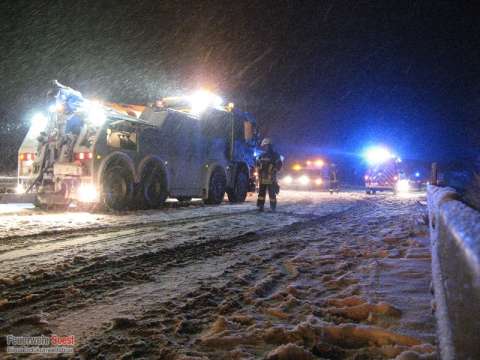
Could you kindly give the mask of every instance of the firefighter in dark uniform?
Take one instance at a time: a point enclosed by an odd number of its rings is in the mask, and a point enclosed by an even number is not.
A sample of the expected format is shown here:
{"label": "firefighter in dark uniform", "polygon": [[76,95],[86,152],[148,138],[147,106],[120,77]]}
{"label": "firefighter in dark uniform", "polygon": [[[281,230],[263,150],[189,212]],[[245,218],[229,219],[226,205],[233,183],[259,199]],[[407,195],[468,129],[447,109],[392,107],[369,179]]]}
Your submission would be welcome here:
{"label": "firefighter in dark uniform", "polygon": [[339,191],[339,186],[337,169],[336,164],[332,163],[329,167],[329,191],[332,195],[334,191],[335,192],[338,193]]}
{"label": "firefighter in dark uniform", "polygon": [[268,191],[270,202],[270,207],[272,211],[276,211],[276,196],[279,190],[276,173],[282,168],[282,161],[280,156],[273,148],[271,140],[272,139],[266,138],[262,141],[261,146],[265,151],[260,155],[256,161],[257,170],[259,181],[259,191],[257,205],[259,211],[263,211],[266,197],[266,192]]}

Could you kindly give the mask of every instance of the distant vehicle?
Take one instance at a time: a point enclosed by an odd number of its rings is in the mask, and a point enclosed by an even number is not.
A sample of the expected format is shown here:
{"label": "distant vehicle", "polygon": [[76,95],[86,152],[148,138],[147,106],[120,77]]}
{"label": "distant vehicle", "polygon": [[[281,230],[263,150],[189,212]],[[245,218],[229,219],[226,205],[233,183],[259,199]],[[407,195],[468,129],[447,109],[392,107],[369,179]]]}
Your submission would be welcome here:
{"label": "distant vehicle", "polygon": [[325,189],[328,184],[328,180],[327,165],[323,159],[313,159],[309,160],[295,161],[287,166],[286,167],[285,173],[280,180],[280,186],[287,188],[294,189],[316,190]]}
{"label": "distant vehicle", "polygon": [[367,194],[376,194],[377,191],[393,191],[394,193],[401,192],[408,192],[410,188],[410,182],[406,177],[400,166],[401,160],[400,158],[394,155],[389,151],[383,148],[373,148],[366,152],[366,159],[368,164],[368,168],[364,177],[365,185],[365,190]]}
{"label": "distant vehicle", "polygon": [[79,92],[55,82],[49,96],[48,113],[35,115],[31,126],[19,150],[18,171],[18,191],[36,193],[36,205],[40,207],[66,207],[73,203],[80,205],[100,205],[113,210],[136,208],[158,208],[169,197],[185,200],[201,197],[207,204],[220,204],[226,192],[230,202],[244,202],[248,191],[254,191],[254,151],[257,145],[256,121],[247,114],[235,110],[232,103],[223,107],[219,98],[210,93],[199,93],[190,97],[166,98],[151,107],[119,104],[101,104],[85,99]]}
{"label": "distant vehicle", "polygon": [[421,190],[425,190],[429,179],[424,176],[421,172],[417,171],[410,176],[409,181],[410,184],[412,189],[419,191]]}
{"label": "distant vehicle", "polygon": [[397,168],[397,164],[395,160],[388,160],[390,161],[370,167],[367,171],[365,175],[365,186],[367,194],[374,194],[378,191],[386,191],[384,190],[396,191],[397,182],[398,182],[400,178],[400,174]]}

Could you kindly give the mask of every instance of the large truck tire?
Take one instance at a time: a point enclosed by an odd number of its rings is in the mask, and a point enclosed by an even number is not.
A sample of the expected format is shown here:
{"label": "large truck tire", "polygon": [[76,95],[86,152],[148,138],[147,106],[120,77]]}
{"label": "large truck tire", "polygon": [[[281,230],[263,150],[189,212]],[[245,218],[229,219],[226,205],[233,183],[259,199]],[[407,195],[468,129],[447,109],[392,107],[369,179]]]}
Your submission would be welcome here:
{"label": "large truck tire", "polygon": [[42,210],[49,210],[48,204],[44,202],[41,201],[37,195],[34,200],[34,206],[39,209]]}
{"label": "large truck tire", "polygon": [[103,203],[107,209],[118,211],[124,210],[131,206],[134,193],[134,180],[131,171],[125,167],[120,165],[109,167],[103,177],[102,189]]}
{"label": "large truck tire", "polygon": [[245,201],[249,187],[249,179],[248,175],[244,170],[240,170],[237,174],[234,184],[233,188],[227,192],[228,198],[231,203],[241,203]]}
{"label": "large truck tire", "polygon": [[164,172],[158,165],[154,165],[145,169],[145,170],[142,176],[142,180],[140,186],[143,205],[144,208],[158,208],[164,205],[168,195],[166,177]]}
{"label": "large truck tire", "polygon": [[221,168],[217,167],[213,171],[210,177],[209,185],[208,198],[204,200],[206,204],[211,204],[216,205],[220,204],[223,200],[225,195],[226,185],[227,180],[224,172]]}

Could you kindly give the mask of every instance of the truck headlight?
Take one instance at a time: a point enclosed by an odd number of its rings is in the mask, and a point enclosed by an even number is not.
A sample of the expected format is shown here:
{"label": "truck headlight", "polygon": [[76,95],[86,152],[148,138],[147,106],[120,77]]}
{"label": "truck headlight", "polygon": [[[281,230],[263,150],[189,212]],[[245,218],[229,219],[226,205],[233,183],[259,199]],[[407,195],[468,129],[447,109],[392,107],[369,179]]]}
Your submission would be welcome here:
{"label": "truck headlight", "polygon": [[284,183],[287,184],[291,184],[293,182],[293,178],[289,175],[288,175],[286,176],[282,179],[283,184]]}
{"label": "truck headlight", "polygon": [[209,107],[217,107],[221,106],[223,102],[222,98],[217,95],[205,90],[199,90],[189,97],[192,114],[193,113],[198,115],[204,111]]}
{"label": "truck headlight", "polygon": [[300,185],[305,186],[309,184],[310,183],[310,179],[307,175],[303,175],[298,178],[298,183],[299,181]]}
{"label": "truck headlight", "polygon": [[408,180],[406,179],[402,179],[397,182],[396,187],[397,191],[401,193],[405,193],[409,191],[410,189],[410,185]]}
{"label": "truck headlight", "polygon": [[46,129],[48,123],[48,119],[44,114],[40,113],[37,113],[32,117],[31,122],[31,126],[30,130],[33,136],[37,136],[41,134],[40,133]]}
{"label": "truck headlight", "polygon": [[81,184],[78,189],[77,192],[78,196],[78,200],[81,202],[94,202],[98,200],[98,193],[96,187],[92,184]]}
{"label": "truck headlight", "polygon": [[94,126],[98,127],[102,126],[105,121],[106,121],[107,117],[103,108],[101,104],[97,102],[93,101],[89,101],[84,104],[87,115],[87,120]]}

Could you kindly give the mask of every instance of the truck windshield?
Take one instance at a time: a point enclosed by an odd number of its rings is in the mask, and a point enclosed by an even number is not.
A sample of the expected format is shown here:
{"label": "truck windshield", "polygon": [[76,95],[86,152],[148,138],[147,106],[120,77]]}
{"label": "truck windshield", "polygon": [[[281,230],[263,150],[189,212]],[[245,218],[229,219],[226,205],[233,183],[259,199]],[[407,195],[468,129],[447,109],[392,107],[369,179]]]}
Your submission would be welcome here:
{"label": "truck windshield", "polygon": [[137,126],[129,121],[116,121],[109,124],[106,131],[107,137],[107,144],[111,147],[115,148],[119,148],[129,150],[137,150]]}

